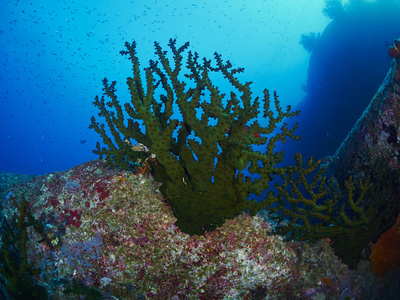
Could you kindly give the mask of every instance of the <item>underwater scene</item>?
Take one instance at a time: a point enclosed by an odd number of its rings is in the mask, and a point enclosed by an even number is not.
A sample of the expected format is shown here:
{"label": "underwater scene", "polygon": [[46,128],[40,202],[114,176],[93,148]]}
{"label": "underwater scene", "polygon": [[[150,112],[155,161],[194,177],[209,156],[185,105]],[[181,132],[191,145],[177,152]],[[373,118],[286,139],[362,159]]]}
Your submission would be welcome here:
{"label": "underwater scene", "polygon": [[400,299],[400,0],[250,0],[244,1],[144,0],[86,1],[2,0],[0,9],[0,299],[158,299],[163,300],[210,299]]}

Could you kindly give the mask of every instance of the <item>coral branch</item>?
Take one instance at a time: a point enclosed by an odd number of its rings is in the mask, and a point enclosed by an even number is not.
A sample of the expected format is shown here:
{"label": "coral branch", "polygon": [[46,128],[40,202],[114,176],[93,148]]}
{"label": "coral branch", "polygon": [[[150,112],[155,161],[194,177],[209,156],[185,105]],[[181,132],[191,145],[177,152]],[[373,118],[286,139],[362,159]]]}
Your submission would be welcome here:
{"label": "coral branch", "polygon": [[[111,160],[127,170],[129,161],[136,161],[136,155],[125,141],[135,140],[147,146],[150,152],[156,155],[157,167],[154,171],[154,177],[163,183],[161,190],[167,196],[175,214],[178,219],[177,223],[181,230],[194,234],[201,234],[206,230],[211,230],[223,224],[225,218],[231,218],[247,209],[253,214],[276,200],[271,196],[260,204],[247,199],[251,193],[259,196],[264,190],[269,188],[269,182],[284,171],[276,166],[283,158],[283,152],[274,152],[275,143],[279,141],[286,142],[287,138],[298,139],[294,134],[295,127],[290,129],[282,120],[296,116],[300,112],[292,112],[289,106],[285,112],[279,105],[278,96],[274,93],[275,114],[270,108],[270,97],[268,91],[264,91],[263,112],[258,98],[253,99],[249,82],[241,83],[235,75],[243,71],[242,68],[234,69],[229,61],[224,62],[219,54],[215,53],[215,68],[205,57],[201,62],[197,53],[189,51],[186,62],[186,69],[183,68],[183,54],[189,46],[188,42],[177,49],[175,40],[170,40],[169,44],[173,57],[173,63],[168,60],[167,53],[155,42],[157,61],[150,61],[150,65],[145,71],[146,77],[144,82],[141,77],[135,42],[125,44],[127,50],[120,53],[129,57],[133,65],[133,76],[126,79],[131,96],[131,102],[123,105],[129,117],[126,121],[121,106],[117,99],[114,81],[111,85],[104,79],[104,95],[100,100],[97,96],[94,103],[100,110],[99,116],[103,118],[114,138],[108,138],[104,124],[99,124],[93,116],[90,127],[100,134],[107,148],[101,148],[99,144],[94,152]],[[221,74],[234,87],[229,99],[213,84],[211,74]],[[265,145],[267,152],[261,153],[252,149],[252,145]],[[242,171],[246,169],[253,175],[258,174],[258,179],[245,178]],[[256,119],[262,115],[267,126],[262,126]],[[139,130],[139,124],[143,124],[145,131]],[[106,104],[104,96],[110,99]],[[181,80],[183,74],[187,82]]]}
{"label": "coral branch", "polygon": [[[312,158],[308,161],[306,169],[302,166],[303,161],[301,154],[295,155],[296,165],[288,167],[286,174],[283,176],[284,180],[282,185],[275,184],[281,195],[280,204],[281,214],[289,218],[289,225],[277,229],[278,234],[286,234],[291,238],[296,238],[300,240],[316,240],[321,238],[330,237],[332,238],[344,234],[348,231],[355,231],[357,227],[361,228],[368,225],[371,217],[369,214],[370,210],[366,211],[365,206],[361,203],[365,198],[365,194],[373,186],[368,180],[360,181],[358,185],[355,185],[351,177],[345,183],[347,194],[347,203],[343,203],[343,195],[335,185],[333,180],[326,180],[325,168],[318,168],[321,161],[313,162]],[[315,173],[311,182],[306,178]],[[356,187],[358,195],[355,201],[354,193]]]}

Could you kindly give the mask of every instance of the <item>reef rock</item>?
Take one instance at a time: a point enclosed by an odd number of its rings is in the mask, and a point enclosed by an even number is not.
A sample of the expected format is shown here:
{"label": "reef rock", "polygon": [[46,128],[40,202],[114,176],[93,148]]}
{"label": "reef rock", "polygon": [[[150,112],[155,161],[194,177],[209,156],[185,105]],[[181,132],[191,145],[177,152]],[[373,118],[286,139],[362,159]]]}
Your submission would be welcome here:
{"label": "reef rock", "polygon": [[[373,207],[375,213],[365,230],[357,236],[354,249],[359,249],[353,252],[361,253],[361,249],[368,248],[371,241],[375,243],[381,234],[393,226],[400,211],[400,122],[400,97],[398,92],[400,88],[400,68],[399,64],[400,56],[398,49],[400,48],[400,40],[396,40],[394,46],[389,48],[389,54],[393,59],[390,69],[385,79],[367,108],[358,120],[351,131],[333,156],[325,158],[328,171],[341,186],[349,177],[363,179],[368,178],[372,184],[372,188],[364,200],[364,206]],[[335,250],[349,253],[348,243],[341,245],[335,245]]]}
{"label": "reef rock", "polygon": [[375,280],[370,272],[363,271],[363,276],[351,270],[337,259],[327,238],[311,245],[300,242],[284,242],[282,237],[271,234],[271,224],[261,215],[251,216],[243,214],[225,222],[221,227],[202,236],[191,236],[180,231],[175,225],[175,218],[158,190],[159,184],[150,177],[109,168],[101,159],[76,166],[70,170],[36,177],[13,188],[2,200],[1,220],[0,295],[3,299],[19,297],[37,295],[36,299],[76,299],[81,295],[91,299],[251,299],[255,297],[285,298],[330,296],[334,298],[357,297],[371,293],[377,287],[370,282]]}
{"label": "reef rock", "polygon": [[[400,57],[399,55],[393,59],[389,72],[371,102],[334,155],[328,158],[328,172],[332,174],[340,184],[351,176],[355,178],[369,177],[374,186],[375,192],[380,194],[381,197],[387,199],[382,203],[387,206],[389,199],[394,198],[398,199],[393,203],[393,223],[399,213],[400,177],[400,97],[399,93],[400,87]],[[395,48],[400,47],[400,40],[395,40]]]}

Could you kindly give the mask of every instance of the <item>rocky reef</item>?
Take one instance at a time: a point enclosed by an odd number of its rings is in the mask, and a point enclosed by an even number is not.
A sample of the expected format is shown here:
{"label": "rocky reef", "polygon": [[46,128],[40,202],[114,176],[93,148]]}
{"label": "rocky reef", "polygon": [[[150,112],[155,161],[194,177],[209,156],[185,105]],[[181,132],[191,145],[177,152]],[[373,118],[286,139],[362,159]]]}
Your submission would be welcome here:
{"label": "rocky reef", "polygon": [[[369,178],[372,186],[366,195],[364,207],[369,207],[373,209],[373,213],[367,226],[362,230],[352,232],[354,237],[337,241],[337,254],[346,253],[350,259],[345,262],[354,266],[361,256],[362,251],[371,241],[375,242],[381,234],[393,226],[400,212],[400,192],[399,188],[400,176],[400,144],[399,140],[400,120],[400,100],[398,92],[400,88],[400,73],[399,58],[400,40],[396,39],[393,46],[389,47],[389,55],[392,59],[391,68],[379,89],[362,115],[334,155],[326,159],[328,174],[334,177],[340,185],[350,176],[357,178]],[[353,246],[349,248],[349,241],[353,241]]]}
{"label": "rocky reef", "polygon": [[[177,220],[176,224],[183,232],[199,235],[221,226],[226,219],[231,219],[244,211],[254,216],[261,208],[280,213],[290,224],[280,233],[304,239],[326,237],[328,233],[339,235],[345,229],[366,226],[368,217],[360,203],[368,186],[363,184],[360,199],[355,203],[351,194],[348,201],[350,214],[337,208],[343,194],[336,191],[331,181],[323,177],[324,169],[317,171],[319,163],[310,159],[305,167],[301,155],[295,155],[296,166],[282,166],[284,151],[275,151],[276,143],[299,138],[294,134],[297,124],[290,129],[284,121],[295,116],[300,112],[291,112],[288,106],[285,111],[279,106],[278,96],[274,93],[274,111],[271,107],[269,92],[264,89],[264,99],[260,102],[257,96],[253,100],[249,81],[242,85],[235,75],[244,69],[233,69],[229,61],[224,63],[219,54],[215,53],[216,68],[211,66],[211,61],[204,58],[200,65],[197,53],[188,52],[186,81],[180,80],[183,59],[182,54],[190,44],[187,43],[178,49],[174,39],[169,42],[174,62],[172,67],[167,57],[167,53],[155,42],[157,61],[150,61],[150,67],[145,70],[146,77],[142,80],[134,43],[126,43],[127,51],[122,51],[122,55],[128,55],[133,65],[133,77],[128,77],[127,82],[131,96],[131,101],[122,106],[116,95],[115,82],[110,83],[104,78],[104,96],[95,98],[94,105],[98,107],[105,124],[99,123],[93,116],[91,127],[100,134],[106,147],[97,146],[96,153],[124,169],[135,167],[141,171],[151,172],[157,181],[162,183],[160,189],[171,207]],[[232,86],[229,100],[224,100],[225,96],[211,81],[212,73],[220,73]],[[345,189],[351,193],[356,188],[350,179]],[[270,186],[271,182],[278,178],[283,184],[274,183],[275,193]],[[258,202],[251,200],[250,196],[260,197],[263,193],[263,199]],[[255,149],[261,146],[266,147],[265,153]],[[176,115],[177,107],[180,113],[181,122]],[[131,146],[134,141],[140,142],[137,146]],[[291,209],[286,208],[288,203],[292,205]],[[258,109],[263,102],[263,110]],[[161,91],[156,90],[161,84]]]}
{"label": "rocky reef", "polygon": [[[225,221],[222,226],[201,236],[191,236],[183,232],[175,225],[176,219],[158,189],[160,184],[150,177],[109,168],[106,163],[99,159],[75,167],[67,171],[48,174],[20,184],[2,202],[3,227],[17,217],[19,221],[13,230],[23,229],[25,238],[6,241],[4,231],[1,236],[2,258],[9,257],[8,261],[1,260],[4,271],[0,286],[4,300],[8,296],[23,299],[27,294],[11,285],[14,275],[29,278],[27,289],[34,287],[42,291],[36,299],[77,299],[78,295],[85,296],[89,299],[254,299],[259,297],[302,299],[326,296],[335,299],[350,297],[360,299],[366,295],[372,295],[380,291],[380,280],[371,273],[368,262],[361,263],[357,271],[352,271],[335,256],[330,239],[323,239],[313,244],[291,241],[286,243],[281,236],[272,234],[272,224],[262,215],[251,216],[245,213]],[[24,269],[23,274],[18,275],[22,265]]]}
{"label": "rocky reef", "polygon": [[[397,278],[399,270],[399,190],[399,109],[398,105],[400,44],[399,40],[388,50],[393,61],[387,77],[367,109],[334,156],[324,159],[322,168],[319,161],[308,160],[304,165],[302,155],[295,155],[295,165],[281,165],[284,153],[274,151],[276,142],[296,137],[283,121],[298,114],[279,107],[278,96],[274,94],[275,111],[270,108],[269,92],[265,91],[262,111],[258,98],[251,99],[250,83],[241,84],[234,75],[243,69],[234,69],[216,53],[216,68],[206,58],[200,64],[197,53],[188,52],[186,82],[181,81],[182,54],[188,43],[177,49],[172,39],[170,43],[174,65],[170,64],[165,51],[156,43],[157,62],[151,61],[143,83],[134,44],[126,44],[127,51],[121,51],[133,62],[133,76],[127,80],[132,99],[124,107],[117,101],[115,82],[103,81],[105,97],[96,97],[95,104],[108,127],[92,118],[91,126],[100,134],[106,147],[97,146],[96,153],[106,156],[106,160],[94,160],[65,171],[36,177],[5,188],[1,201],[0,238],[0,296],[5,299],[75,299],[85,296],[89,299],[316,299],[365,299],[393,298],[400,289]],[[239,93],[231,92],[229,101],[212,83],[209,74],[220,72]],[[248,199],[251,194],[259,195],[267,190],[267,199],[258,203]],[[266,145],[266,154],[253,149],[254,145]],[[267,126],[261,126],[257,120],[260,114],[267,120]],[[182,119],[174,118],[173,110],[178,107]],[[272,191],[270,185],[273,178],[278,178]],[[159,86],[165,93],[156,91]]]}

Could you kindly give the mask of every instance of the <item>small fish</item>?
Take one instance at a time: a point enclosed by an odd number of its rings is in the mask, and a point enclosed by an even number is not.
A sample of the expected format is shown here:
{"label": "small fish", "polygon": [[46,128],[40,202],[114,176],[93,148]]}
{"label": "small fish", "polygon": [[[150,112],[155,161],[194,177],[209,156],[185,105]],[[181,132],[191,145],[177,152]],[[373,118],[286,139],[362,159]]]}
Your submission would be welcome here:
{"label": "small fish", "polygon": [[88,141],[83,139],[81,140],[80,141],[81,144],[84,144]]}

